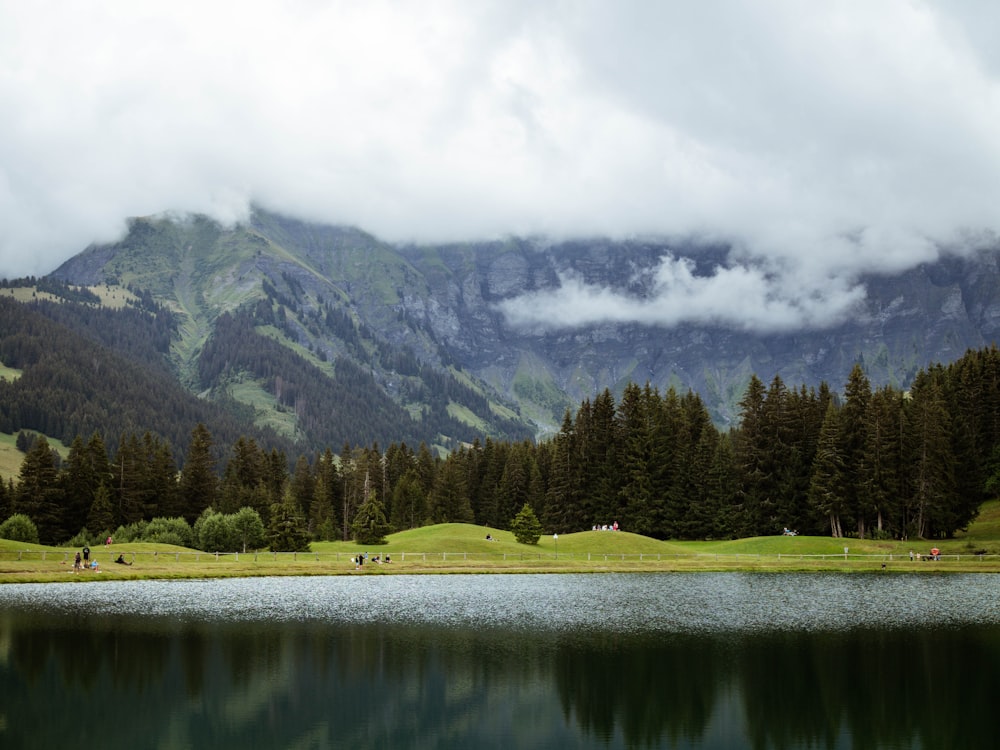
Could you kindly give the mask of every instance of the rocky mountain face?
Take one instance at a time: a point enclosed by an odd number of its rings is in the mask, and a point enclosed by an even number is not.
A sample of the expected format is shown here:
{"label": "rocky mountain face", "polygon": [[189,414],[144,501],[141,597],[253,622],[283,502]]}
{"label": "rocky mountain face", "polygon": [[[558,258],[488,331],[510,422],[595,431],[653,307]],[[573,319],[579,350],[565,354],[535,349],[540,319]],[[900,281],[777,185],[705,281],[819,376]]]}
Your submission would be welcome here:
{"label": "rocky mountain face", "polygon": [[[1000,254],[994,249],[917,268],[897,276],[863,278],[867,296],[849,321],[831,328],[759,335],[717,326],[665,326],[607,323],[559,329],[512,326],[499,305],[529,292],[557,288],[567,272],[589,283],[642,297],[647,273],[667,254],[691,256],[696,274],[725,257],[725,248],[680,248],[654,241],[614,242],[597,240],[554,243],[525,239],[440,246],[393,246],[356,229],[312,224],[257,210],[248,224],[226,229],[204,218],[135,220],[121,243],[87,249],[52,275],[79,285],[116,281],[144,288],[177,312],[181,334],[171,353],[176,371],[192,390],[211,392],[219,384],[198,382],[195,363],[221,314],[268,302],[285,316],[283,326],[258,321],[259,329],[320,365],[340,355],[368,368],[384,391],[411,412],[419,409],[418,389],[401,387],[406,374],[393,360],[400,352],[482,394],[490,408],[467,409],[454,400],[449,411],[489,434],[498,414],[540,436],[557,430],[564,412],[607,387],[616,393],[629,381],[698,392],[720,425],[735,421],[746,383],[753,372],[766,382],[778,374],[789,388],[826,382],[839,392],[854,362],[861,362],[873,384],[905,387],[918,368],[955,359],[967,350],[992,344],[1000,333]],[[346,314],[360,334],[360,344],[313,323],[332,309]]]}

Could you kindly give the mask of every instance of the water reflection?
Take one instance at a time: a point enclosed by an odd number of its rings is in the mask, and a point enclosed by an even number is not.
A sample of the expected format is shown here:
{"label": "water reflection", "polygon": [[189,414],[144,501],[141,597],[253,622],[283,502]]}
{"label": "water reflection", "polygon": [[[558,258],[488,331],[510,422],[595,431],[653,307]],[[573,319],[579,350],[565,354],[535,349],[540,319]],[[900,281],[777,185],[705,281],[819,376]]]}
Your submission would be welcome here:
{"label": "water reflection", "polygon": [[[526,629],[510,616],[471,611],[462,588],[482,592],[485,579],[434,578],[413,582],[405,619],[387,618],[376,603],[365,608],[365,594],[323,582],[281,583],[293,611],[282,614],[268,603],[265,618],[220,616],[218,603],[230,595],[224,584],[208,586],[203,606],[199,585],[174,584],[160,591],[162,601],[185,601],[184,607],[149,607],[145,592],[124,591],[132,605],[115,604],[124,590],[85,585],[58,591],[0,587],[0,743],[5,748],[74,746],[99,742],[103,747],[214,748],[434,747],[903,748],[992,746],[992,698],[1000,687],[1000,626],[960,615],[967,595],[990,593],[993,578],[950,579],[955,605],[936,604],[947,624],[880,627],[694,627],[686,620],[672,625],[659,597],[677,581],[650,576],[641,609],[660,600],[656,622],[618,619],[600,628],[591,616],[569,629],[556,621]],[[488,579],[488,587],[517,614],[524,585],[539,608],[561,610],[572,596],[582,610],[596,578],[558,577],[559,597],[541,601],[533,583],[507,576]],[[688,587],[745,586],[745,582],[723,576],[711,582],[689,576]],[[779,581],[785,603],[799,596],[792,578]],[[274,583],[256,582],[265,603]],[[430,600],[430,615],[418,618],[423,598]],[[717,624],[717,614],[705,611],[702,619]],[[313,596],[322,606],[303,606]],[[890,610],[891,622],[906,618]],[[455,604],[450,615],[442,600]]]}

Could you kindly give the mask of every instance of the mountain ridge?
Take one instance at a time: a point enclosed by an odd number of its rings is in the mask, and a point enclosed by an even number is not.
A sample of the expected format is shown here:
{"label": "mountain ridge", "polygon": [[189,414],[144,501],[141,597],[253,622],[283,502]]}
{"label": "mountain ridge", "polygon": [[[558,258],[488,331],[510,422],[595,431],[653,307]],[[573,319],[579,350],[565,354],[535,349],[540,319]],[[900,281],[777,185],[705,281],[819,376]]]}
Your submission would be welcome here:
{"label": "mountain ridge", "polygon": [[[705,273],[726,256],[724,246],[686,247],[651,239],[616,242],[605,239],[554,241],[519,238],[441,245],[393,245],[355,228],[311,223],[256,209],[247,222],[226,228],[202,216],[133,219],[121,242],[91,247],[62,265],[51,276],[75,284],[118,282],[145,289],[177,315],[179,332],[169,354],[179,378],[191,389],[212,398],[227,393],[219,382],[203,382],[194,374],[222,315],[252,315],[254,328],[324,370],[339,357],[369,371],[379,388],[415,418],[427,413],[459,415],[470,431],[448,428],[442,446],[477,431],[496,437],[542,437],[557,430],[563,413],[606,388],[618,394],[628,381],[699,392],[717,424],[733,424],[738,417],[738,402],[752,373],[766,380],[776,375],[792,386],[828,384],[837,391],[855,362],[861,362],[872,384],[906,387],[917,370],[933,362],[949,362],[970,350],[995,342],[1000,334],[1000,255],[989,247],[965,257],[952,256],[894,275],[861,278],[867,292],[855,317],[825,329],[756,334],[712,324],[662,327],[636,323],[606,323],[556,330],[509,326],[500,305],[528,292],[555,290],[567,272],[590,283],[643,296],[643,276],[667,255],[689,258],[696,272]],[[462,383],[485,400],[472,408],[453,398],[428,408],[418,380],[431,377]],[[398,363],[413,357],[404,373]]]}

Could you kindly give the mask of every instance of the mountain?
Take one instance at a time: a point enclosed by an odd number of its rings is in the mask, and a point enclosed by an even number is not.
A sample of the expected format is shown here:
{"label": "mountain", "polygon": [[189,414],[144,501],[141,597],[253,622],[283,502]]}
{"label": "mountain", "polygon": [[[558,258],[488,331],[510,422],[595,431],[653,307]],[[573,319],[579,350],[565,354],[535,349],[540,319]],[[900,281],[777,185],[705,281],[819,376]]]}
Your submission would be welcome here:
{"label": "mountain", "polygon": [[628,381],[698,391],[719,425],[738,418],[738,402],[752,373],[766,381],[778,374],[789,386],[827,384],[839,391],[854,363],[860,362],[872,383],[906,387],[917,370],[933,362],[948,362],[997,340],[1000,329],[1000,255],[992,248],[964,258],[952,257],[898,275],[864,278],[867,296],[851,320],[832,328],[760,335],[722,327],[601,324],[556,331],[513,327],[499,305],[526,292],[556,288],[568,272],[593,285],[644,294],[638,281],[667,255],[691,257],[696,273],[725,256],[726,248],[680,247],[654,240],[619,242],[598,239],[561,242],[513,238],[489,242],[441,245],[392,245],[354,228],[308,223],[257,209],[246,223],[226,228],[202,216],[133,219],[121,242],[90,247],[55,271],[51,278],[78,285],[120,285],[144,291],[173,313],[176,326],[167,357],[170,371],[190,391],[207,399],[249,408],[257,422],[311,445],[420,440],[446,448],[482,435],[511,440],[554,433],[567,410],[607,388],[617,395]]}

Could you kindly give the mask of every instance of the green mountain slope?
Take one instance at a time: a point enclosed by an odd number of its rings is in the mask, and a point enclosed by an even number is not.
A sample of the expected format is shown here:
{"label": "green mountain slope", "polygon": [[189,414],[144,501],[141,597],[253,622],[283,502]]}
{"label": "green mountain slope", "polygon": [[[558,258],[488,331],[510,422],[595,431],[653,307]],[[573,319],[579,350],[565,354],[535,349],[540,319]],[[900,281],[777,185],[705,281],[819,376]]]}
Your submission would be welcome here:
{"label": "green mountain slope", "polygon": [[313,392],[295,404],[289,402],[286,375],[244,353],[228,362],[201,362],[213,352],[233,350],[233,341],[215,341],[223,315],[233,316],[258,349],[265,338],[288,353],[288,362],[313,389],[355,370],[369,374],[364,397],[396,427],[390,441],[405,435],[444,447],[479,436],[520,438],[555,433],[565,412],[608,388],[618,396],[629,381],[699,392],[718,425],[736,422],[739,402],[752,373],[767,381],[778,374],[787,384],[841,388],[854,363],[861,363],[873,385],[907,386],[919,367],[955,359],[1000,337],[1000,254],[989,248],[966,258],[949,258],[896,276],[863,279],[868,295],[852,319],[830,328],[765,335],[713,326],[661,326],[608,323],[554,330],[511,327],[498,305],[526,292],[555,289],[567,273],[590,285],[641,298],[663,257],[690,257],[697,274],[725,263],[727,248],[680,246],[654,241],[574,240],[559,243],[512,238],[488,242],[430,246],[393,246],[356,229],[304,222],[257,209],[245,224],[225,228],[203,217],[135,219],[122,242],[88,249],[56,271],[53,277],[79,284],[118,282],[149,290],[153,298],[176,314],[177,327],[168,352],[171,371],[191,391],[218,402],[234,401],[254,409],[259,423],[275,425],[289,436],[312,443],[344,433],[318,430],[319,424],[336,421],[328,401]]}
{"label": "green mountain slope", "polygon": [[517,407],[471,375],[450,368],[427,333],[408,325],[393,308],[406,294],[429,294],[419,275],[398,253],[359,232],[306,225],[259,213],[257,223],[225,229],[202,217],[134,219],[127,236],[114,246],[91,247],[53,275],[78,284],[115,283],[145,290],[174,315],[175,329],[167,357],[171,371],[188,390],[218,404],[246,408],[259,426],[270,426],[310,451],[350,443],[425,442],[445,449],[485,436],[508,439],[531,437],[535,428],[518,414]]}

